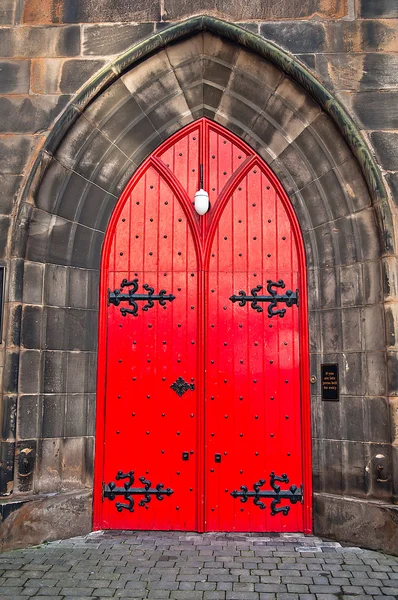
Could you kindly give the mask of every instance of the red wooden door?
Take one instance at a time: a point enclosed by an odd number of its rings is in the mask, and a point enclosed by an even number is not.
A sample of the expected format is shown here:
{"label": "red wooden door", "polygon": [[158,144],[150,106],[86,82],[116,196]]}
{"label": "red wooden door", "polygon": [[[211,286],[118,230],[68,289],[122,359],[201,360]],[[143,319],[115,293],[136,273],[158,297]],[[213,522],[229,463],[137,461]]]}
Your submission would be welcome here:
{"label": "red wooden door", "polygon": [[[146,161],[132,179],[118,203],[107,234],[103,256],[101,294],[98,419],[95,506],[95,528],[248,531],[311,531],[309,410],[308,412],[305,260],[299,229],[287,196],[265,163],[248,146],[220,127],[203,118],[172,137]],[[212,207],[202,218],[195,213],[192,199],[199,186],[201,166]]]}

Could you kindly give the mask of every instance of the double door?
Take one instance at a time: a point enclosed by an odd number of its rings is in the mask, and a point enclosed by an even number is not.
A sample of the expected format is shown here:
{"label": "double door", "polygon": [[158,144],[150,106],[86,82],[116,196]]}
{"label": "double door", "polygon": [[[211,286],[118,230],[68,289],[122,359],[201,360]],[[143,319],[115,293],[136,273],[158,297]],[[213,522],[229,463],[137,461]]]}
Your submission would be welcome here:
{"label": "double door", "polygon": [[[287,199],[263,161],[234,136],[203,119],[174,136],[148,159],[127,187],[118,204],[105,244],[102,275],[104,366],[99,372],[104,392],[103,412],[98,416],[103,430],[97,449],[97,523],[101,528],[218,531],[304,531],[303,510],[305,499],[304,476],[302,388],[302,300],[303,290],[298,232]],[[202,173],[210,198],[210,209],[204,217],[196,214],[192,201]]]}

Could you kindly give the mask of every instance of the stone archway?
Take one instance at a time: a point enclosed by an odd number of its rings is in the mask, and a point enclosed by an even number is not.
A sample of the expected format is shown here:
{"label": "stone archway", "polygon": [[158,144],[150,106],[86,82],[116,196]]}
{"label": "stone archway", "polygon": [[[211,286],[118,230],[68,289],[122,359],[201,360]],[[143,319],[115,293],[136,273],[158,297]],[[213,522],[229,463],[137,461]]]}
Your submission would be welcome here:
{"label": "stone archway", "polygon": [[[166,29],[122,56],[86,86],[57,123],[34,168],[21,203],[14,238],[14,256],[25,260],[25,271],[44,273],[42,298],[23,307],[20,367],[19,409],[22,415],[29,387],[22,374],[34,372],[34,393],[41,397],[36,438],[20,440],[20,449],[30,447],[37,455],[37,467],[30,480],[30,490],[44,493],[91,488],[96,349],[98,271],[104,232],[120,192],[144,158],[168,136],[202,115],[216,121],[242,138],[260,154],[282,182],[298,216],[306,246],[309,282],[310,335],[313,373],[318,374],[321,362],[339,362],[342,375],[342,402],[335,404],[321,404],[319,382],[312,385],[316,529],[332,535],[320,513],[329,514],[337,506],[343,516],[352,514],[342,495],[364,500],[368,497],[391,502],[392,482],[382,485],[364,471],[376,452],[385,456],[386,468],[391,468],[392,457],[386,349],[382,281],[382,257],[394,251],[392,223],[383,186],[366,147],[342,109],[312,76],[288,55],[236,26],[205,16]],[[17,475],[15,489],[22,488]],[[379,518],[389,520],[387,511]],[[89,513],[91,500],[84,503]]]}

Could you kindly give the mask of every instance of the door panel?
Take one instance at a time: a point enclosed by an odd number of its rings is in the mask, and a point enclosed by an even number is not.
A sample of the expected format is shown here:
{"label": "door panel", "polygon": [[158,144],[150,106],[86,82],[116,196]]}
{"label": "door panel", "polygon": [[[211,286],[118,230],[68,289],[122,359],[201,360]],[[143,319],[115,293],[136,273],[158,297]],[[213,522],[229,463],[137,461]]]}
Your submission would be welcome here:
{"label": "door panel", "polygon": [[[203,531],[310,531],[304,520],[301,485],[306,480],[306,510],[309,515],[309,422],[304,379],[307,362],[305,264],[301,238],[290,203],[271,171],[251,149],[227,131],[203,118],[169,139],[144,163],[127,187],[115,210],[105,243],[102,270],[102,292],[98,389],[99,401],[96,470],[95,524],[101,528],[194,530]],[[210,192],[211,211],[200,218],[193,209],[194,194],[201,185]],[[304,457],[303,439],[307,449]]]}
{"label": "door panel", "polygon": [[[103,483],[115,483],[121,487],[130,480],[126,477],[118,482],[115,478],[119,470],[125,474],[134,469],[135,480],[132,488],[143,488],[142,477],[151,482],[151,489],[160,483],[174,492],[161,500],[150,494],[150,502],[140,506],[145,494],[134,496],[134,513],[126,508],[116,509],[116,501],[129,505],[129,500],[122,496],[104,504],[104,524],[112,528],[157,529],[195,529],[197,525],[197,441],[196,437],[198,392],[197,383],[198,278],[195,248],[183,209],[176,197],[154,169],[148,169],[131,192],[117,224],[110,254],[108,288],[127,294],[137,281],[137,294],[148,294],[153,287],[155,296],[161,290],[176,297],[162,305],[156,300],[150,308],[147,300],[137,300],[137,316],[128,311],[123,317],[122,310],[134,310],[134,306],[125,301],[118,305],[110,304],[108,310],[108,324],[105,434],[106,446]],[[171,387],[181,377],[190,388],[181,397]],[[122,287],[123,280],[133,284]]]}

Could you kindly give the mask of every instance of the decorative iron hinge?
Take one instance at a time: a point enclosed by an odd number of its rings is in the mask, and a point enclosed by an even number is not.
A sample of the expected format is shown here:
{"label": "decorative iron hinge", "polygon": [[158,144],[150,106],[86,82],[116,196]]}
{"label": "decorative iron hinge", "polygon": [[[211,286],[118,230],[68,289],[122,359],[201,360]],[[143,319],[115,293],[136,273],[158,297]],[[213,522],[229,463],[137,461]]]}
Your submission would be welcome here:
{"label": "decorative iron hinge", "polygon": [[154,301],[158,301],[160,305],[165,306],[167,301],[172,302],[175,298],[173,294],[166,295],[166,290],[160,290],[158,295],[154,295],[154,289],[147,284],[143,284],[143,287],[149,294],[137,294],[138,286],[138,278],[128,282],[127,279],[123,279],[120,286],[121,290],[125,287],[132,286],[132,288],[128,290],[128,294],[124,294],[118,289],[116,289],[112,292],[109,288],[108,293],[108,304],[113,304],[118,307],[121,302],[128,302],[132,309],[120,308],[120,312],[124,317],[128,313],[134,316],[138,316],[138,306],[137,301],[147,301],[146,305],[142,307],[142,311],[147,311],[154,306]]}
{"label": "decorative iron hinge", "polygon": [[188,384],[182,377],[178,377],[178,378],[170,387],[176,392],[178,396],[182,397],[182,396],[185,392],[189,390],[194,391],[195,387],[194,383]]}
{"label": "decorative iron hinge", "polygon": [[272,288],[285,288],[285,284],[282,279],[275,282],[271,280],[267,280],[267,290],[270,295],[268,296],[259,296],[257,293],[263,289],[261,285],[258,285],[251,290],[251,296],[245,294],[247,293],[241,290],[238,295],[231,296],[230,299],[233,303],[238,302],[240,306],[245,306],[247,302],[251,303],[251,307],[258,312],[263,312],[263,308],[257,304],[259,302],[269,302],[268,311],[268,318],[279,315],[282,319],[286,312],[286,308],[274,310],[279,302],[286,303],[287,308],[297,304],[298,306],[298,291],[287,290],[285,295],[277,294],[277,290]]}
{"label": "decorative iron hinge", "polygon": [[264,498],[273,498],[271,505],[271,515],[274,516],[279,513],[281,513],[286,516],[290,510],[290,506],[276,507],[280,503],[282,499],[289,500],[291,504],[295,504],[299,502],[303,502],[303,486],[298,487],[292,484],[289,489],[281,491],[280,487],[274,483],[277,481],[285,483],[290,483],[286,473],[281,476],[276,476],[274,472],[270,472],[270,484],[273,490],[263,490],[259,489],[266,483],[266,480],[261,479],[253,485],[254,491],[248,491],[247,486],[241,486],[239,491],[235,490],[230,494],[235,498],[240,497],[240,501],[244,504],[252,496],[254,504],[262,510],[267,506],[259,499]]}
{"label": "decorative iron hinge", "polygon": [[119,470],[116,476],[116,480],[128,479],[128,481],[124,483],[124,487],[116,487],[116,483],[103,484],[103,499],[107,498],[112,501],[114,500],[116,496],[123,496],[128,501],[128,505],[116,501],[116,508],[119,513],[124,509],[134,513],[134,502],[133,495],[142,495],[145,497],[139,501],[138,505],[149,509],[148,505],[151,501],[151,496],[154,495],[158,501],[162,501],[165,496],[170,496],[175,492],[169,488],[165,489],[162,483],[157,484],[156,488],[151,488],[151,481],[145,479],[145,477],[140,477],[139,480],[143,485],[145,487],[137,488],[133,488],[134,480],[134,471],[131,471],[126,474]]}

